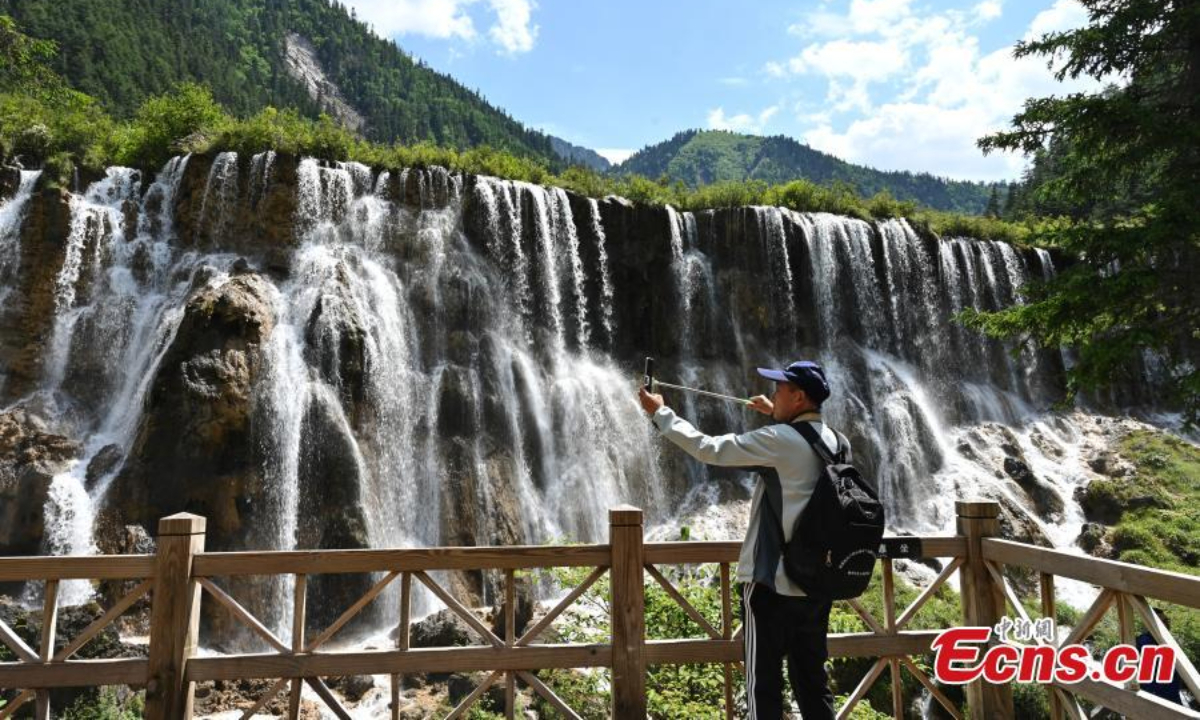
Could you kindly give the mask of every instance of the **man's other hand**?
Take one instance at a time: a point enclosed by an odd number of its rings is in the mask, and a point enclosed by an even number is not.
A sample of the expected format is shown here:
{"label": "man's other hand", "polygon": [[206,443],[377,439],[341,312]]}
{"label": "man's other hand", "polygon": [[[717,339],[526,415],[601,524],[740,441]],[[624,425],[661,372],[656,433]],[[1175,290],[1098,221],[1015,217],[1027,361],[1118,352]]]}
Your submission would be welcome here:
{"label": "man's other hand", "polygon": [[663,407],[665,403],[661,394],[649,393],[644,386],[639,389],[639,400],[644,410],[650,415],[654,415],[659,408]]}
{"label": "man's other hand", "polygon": [[764,395],[759,395],[751,398],[748,407],[765,415],[771,415],[773,411],[773,402]]}

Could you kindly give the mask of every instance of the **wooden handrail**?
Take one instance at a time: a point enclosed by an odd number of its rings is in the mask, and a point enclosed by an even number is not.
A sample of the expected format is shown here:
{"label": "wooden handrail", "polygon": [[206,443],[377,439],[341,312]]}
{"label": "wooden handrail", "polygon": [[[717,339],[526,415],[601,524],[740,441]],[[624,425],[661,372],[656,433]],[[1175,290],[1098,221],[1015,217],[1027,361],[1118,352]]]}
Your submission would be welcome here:
{"label": "wooden handrail", "polygon": [[578,545],[571,546],[444,547],[432,548],[373,550],[330,550],[198,553],[195,559],[194,575],[200,577],[253,575],[306,574],[327,574],[456,570],[522,569],[608,565],[610,553],[608,545]]}
{"label": "wooden handrail", "polygon": [[1200,609],[1200,577],[1164,570],[1153,569],[1118,561],[1101,559],[999,539],[986,539],[982,541],[983,556],[986,560],[1072,579],[1126,593],[1149,596],[1159,600]]}
{"label": "wooden handrail", "polygon": [[50,556],[28,557],[0,557],[0,582],[20,582],[34,580],[90,579],[95,580],[142,579],[154,577],[154,555],[102,555],[98,556]]}
{"label": "wooden handrail", "polygon": [[608,666],[611,662],[612,646],[574,644],[570,645],[536,645],[514,648],[479,646],[444,648],[416,648],[404,651],[394,650],[288,654],[268,653],[193,658],[187,663],[186,677],[189,681],[234,680],[247,678],[316,677],[375,674],[403,674],[437,672],[467,672],[497,670],[533,670],[553,668],[575,668]]}
{"label": "wooden handrail", "polygon": [[[263,706],[291,683],[289,714],[297,715],[300,684],[310,684],[338,715],[345,714],[320,677],[382,673],[398,679],[409,673],[487,671],[490,685],[504,686],[510,716],[518,679],[561,709],[567,706],[532,672],[541,669],[603,667],[621,670],[613,675],[614,713],[645,714],[645,667],[658,664],[724,663],[727,717],[733,717],[731,666],[742,660],[743,642],[732,626],[732,568],[741,554],[738,542],[644,542],[639,509],[624,507],[611,511],[609,544],[541,546],[242,552],[203,552],[203,518],[182,515],[162,520],[158,555],[75,557],[0,558],[0,581],[46,580],[50,597],[58,581],[70,579],[137,579],[142,581],[48,662],[53,632],[34,649],[0,623],[0,642],[18,648],[19,662],[0,663],[0,686],[38,689],[39,702],[46,706],[47,688],[115,684],[149,685],[148,717],[190,717],[191,687],[197,681],[269,678],[276,684],[258,703]],[[1124,612],[1121,637],[1128,639],[1132,614],[1125,604],[1147,597],[1200,609],[1200,578],[997,539],[997,504],[983,501],[959,503],[959,536],[919,537],[922,557],[952,559],[907,609],[896,606],[889,559],[884,561],[884,614],[877,619],[859,608],[874,631],[829,636],[830,656],[879,658],[853,695],[862,698],[885,668],[906,669],[929,689],[931,682],[909,658],[926,653],[940,630],[910,630],[904,626],[955,571],[962,580],[965,624],[989,625],[1008,603],[1020,603],[1003,577],[1002,566],[1029,568],[1040,575],[1043,614],[1052,613],[1054,575],[1101,586],[1103,603],[1085,616],[1072,636],[1085,636],[1111,605]],[[261,622],[210,579],[246,576],[296,575],[294,637],[288,645],[277,639],[275,653],[197,657],[198,595],[202,584],[251,624]],[[578,587],[520,639],[514,629],[515,571],[555,567],[592,568],[586,586],[607,574],[611,580],[614,635],[608,644],[538,645],[531,641],[587,589]],[[434,593],[461,612],[472,614],[429,577],[428,572],[504,570],[504,638],[478,623],[490,645],[410,649],[408,634],[413,579],[436,586]],[[316,649],[395,578],[401,588],[400,629],[394,649],[330,652]],[[62,660],[136,602],[153,585],[151,648],[149,659]],[[305,587],[311,574],[382,573],[387,576],[314,640],[304,638]],[[1142,693],[1088,680],[1077,685],[1054,687],[1051,700],[1057,710],[1071,710],[1075,695],[1123,712],[1185,716]],[[700,639],[645,639],[643,597],[648,583],[658,582],[708,636]],[[722,602],[720,628],[693,609],[659,566],[719,564]],[[972,714],[1011,715],[1003,689],[967,688]],[[478,688],[456,710],[463,714],[484,692]],[[903,704],[898,680],[893,679],[893,708]],[[1186,663],[1187,681],[1194,682],[1195,669]],[[935,698],[954,713],[943,696]]]}
{"label": "wooden handrail", "polygon": [[2,663],[3,669],[0,673],[0,686],[18,688],[94,687],[109,685],[145,685],[148,677],[148,662],[145,658],[119,659],[77,660],[66,662],[34,663]]}

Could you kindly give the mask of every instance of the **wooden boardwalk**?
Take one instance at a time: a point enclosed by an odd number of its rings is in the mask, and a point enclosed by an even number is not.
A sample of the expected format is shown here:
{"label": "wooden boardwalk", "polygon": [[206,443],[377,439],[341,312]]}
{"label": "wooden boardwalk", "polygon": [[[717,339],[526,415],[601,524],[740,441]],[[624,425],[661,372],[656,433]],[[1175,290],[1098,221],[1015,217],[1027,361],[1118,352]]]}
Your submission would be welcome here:
{"label": "wooden boardwalk", "polygon": [[[36,719],[50,718],[50,688],[80,686],[127,685],[146,688],[146,715],[153,720],[190,719],[195,682],[265,677],[276,682],[244,716],[248,718],[286,692],[289,718],[299,717],[301,687],[308,685],[339,718],[351,717],[321,678],[362,674],[391,675],[392,717],[398,716],[400,686],[405,673],[487,671],[487,676],[447,717],[460,718],[493,686],[503,684],[508,717],[513,718],[517,683],[526,685],[569,718],[579,717],[535,672],[540,669],[606,667],[612,670],[612,717],[645,718],[647,665],[717,663],[724,667],[726,717],[735,717],[733,666],[741,661],[742,644],[730,579],[740,544],[731,542],[644,542],[641,511],[630,506],[611,509],[608,545],[205,553],[205,518],[180,513],[160,520],[156,555],[0,558],[0,582],[44,581],[45,624],[36,649],[0,621],[0,640],[18,659],[0,664],[0,688],[23,689],[0,713],[3,720],[32,702]],[[1160,643],[1176,647],[1178,674],[1194,696],[1200,697],[1200,675],[1150,608],[1148,598],[1200,609],[1200,578],[1000,540],[996,502],[958,502],[957,536],[893,539],[888,546],[912,545],[918,558],[942,558],[944,570],[906,608],[897,607],[892,558],[882,559],[883,617],[877,617],[855,600],[847,603],[870,631],[829,636],[831,656],[876,658],[840,712],[844,718],[886,670],[890,670],[894,716],[903,716],[902,672],[911,673],[954,718],[963,716],[912,659],[929,653],[938,631],[909,629],[918,611],[955,572],[959,573],[964,625],[993,626],[1007,613],[1028,619],[1026,610],[1004,576],[1004,567],[1022,568],[1039,578],[1041,614],[1054,616],[1056,576],[1097,585],[1100,594],[1063,643],[1086,640],[1106,614],[1115,610],[1123,642],[1133,642],[1133,619],[1138,616]],[[1053,717],[1084,718],[1077,697],[1137,719],[1200,716],[1132,688],[1086,679],[1078,683],[1050,686]],[[57,590],[61,580],[134,580],[136,586],[56,653]],[[611,586],[611,636],[605,644],[550,644],[539,642],[552,623],[606,573]],[[587,578],[520,636],[515,635],[515,592],[517,571],[561,567],[590,568]],[[224,580],[244,576],[293,576],[293,633],[286,643],[221,587]],[[426,588],[478,634],[483,646],[411,649],[409,630],[414,583]],[[316,574],[374,573],[382,577],[319,635],[305,637],[308,578]],[[74,660],[75,653],[147,594],[152,601],[149,658]],[[395,648],[328,652],[325,645],[389,587],[401,588]],[[503,574],[504,612],[502,637],[482,622],[430,574],[448,570],[495,571]],[[199,657],[201,603],[217,603],[273,651]],[[644,610],[645,582],[658,583],[706,636],[701,639],[646,640]],[[720,568],[721,618],[711,622],[684,598],[661,567],[714,563]],[[965,688],[972,717],[1013,718],[1012,687],[979,681]]]}

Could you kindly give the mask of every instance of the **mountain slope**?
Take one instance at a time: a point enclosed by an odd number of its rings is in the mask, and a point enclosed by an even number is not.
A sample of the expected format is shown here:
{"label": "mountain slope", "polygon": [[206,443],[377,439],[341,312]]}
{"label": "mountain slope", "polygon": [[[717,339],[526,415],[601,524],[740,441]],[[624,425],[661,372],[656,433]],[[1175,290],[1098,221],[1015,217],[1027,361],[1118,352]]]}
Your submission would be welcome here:
{"label": "mountain slope", "polygon": [[179,82],[192,81],[210,86],[216,99],[236,113],[246,115],[270,105],[295,108],[310,118],[325,110],[373,141],[410,143],[425,141],[461,148],[486,144],[518,154],[557,160],[548,135],[528,129],[472,91],[405,54],[393,42],[377,37],[338,2],[319,0],[73,0],[64,3],[41,0],[0,0],[0,14],[10,14],[28,35],[56,41],[60,47],[53,65],[76,88],[100,100],[113,113],[127,117],[146,97],[164,92]]}
{"label": "mountain slope", "polygon": [[613,166],[608,160],[591,149],[575,145],[555,136],[549,136],[555,152],[566,161],[575,165],[582,165],[598,172],[606,172]]}
{"label": "mountain slope", "polygon": [[679,180],[692,187],[726,181],[759,180],[774,184],[803,178],[821,184],[848,182],[860,194],[870,196],[885,190],[898,199],[916,201],[936,209],[979,214],[985,210],[992,188],[989,184],[950,180],[923,173],[882,171],[849,163],[783,136],[762,137],[722,131],[689,130],[678,134],[665,142],[642,149],[613,170],[619,174],[636,174],[652,178],[666,176],[673,180]]}

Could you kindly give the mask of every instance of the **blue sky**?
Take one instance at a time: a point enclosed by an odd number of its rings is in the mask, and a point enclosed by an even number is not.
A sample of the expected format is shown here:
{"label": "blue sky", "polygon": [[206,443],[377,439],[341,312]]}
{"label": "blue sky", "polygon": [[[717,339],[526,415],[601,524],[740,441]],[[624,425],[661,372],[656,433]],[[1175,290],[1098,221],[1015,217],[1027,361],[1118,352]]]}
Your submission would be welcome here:
{"label": "blue sky", "polygon": [[1023,37],[1084,25],[1087,16],[1075,0],[825,0],[784,1],[659,0],[344,0],[366,22],[435,69],[449,74],[522,122],[617,158],[688,128],[724,128],[759,134],[784,134],[848,160],[885,169],[907,169],[966,179],[993,180],[1017,177],[1025,161],[1019,156],[984,157],[973,145],[978,135],[1004,127],[1026,98],[1092,87],[1086,80],[1057,84],[1043,59],[1014,60],[1010,47]]}

